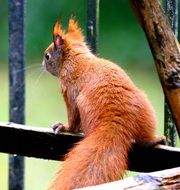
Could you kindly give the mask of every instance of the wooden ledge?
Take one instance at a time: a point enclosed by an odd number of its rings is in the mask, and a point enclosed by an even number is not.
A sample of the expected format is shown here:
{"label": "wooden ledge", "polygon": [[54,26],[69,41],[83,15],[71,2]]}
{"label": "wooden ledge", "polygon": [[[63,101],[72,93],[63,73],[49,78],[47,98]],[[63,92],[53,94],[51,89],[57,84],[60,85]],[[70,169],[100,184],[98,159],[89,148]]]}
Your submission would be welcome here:
{"label": "wooden ledge", "polygon": [[[0,152],[30,157],[54,160],[63,160],[64,156],[73,145],[83,138],[83,134],[76,135],[68,133],[64,133],[56,135],[52,132],[54,131],[50,128],[41,128],[10,123],[4,123],[0,122]],[[152,148],[146,148],[135,145],[129,155],[129,169],[132,171],[145,172],[149,172],[178,167],[180,166],[180,148],[173,148],[166,146],[162,145]]]}
{"label": "wooden ledge", "polygon": [[82,188],[78,189],[79,190],[105,190],[109,189],[118,190],[123,190],[127,189],[130,190],[161,190],[166,189],[170,190],[175,189],[180,189],[180,167],[176,168],[161,171],[143,174],[142,173],[134,177],[130,177],[125,179],[113,182],[100,185]]}

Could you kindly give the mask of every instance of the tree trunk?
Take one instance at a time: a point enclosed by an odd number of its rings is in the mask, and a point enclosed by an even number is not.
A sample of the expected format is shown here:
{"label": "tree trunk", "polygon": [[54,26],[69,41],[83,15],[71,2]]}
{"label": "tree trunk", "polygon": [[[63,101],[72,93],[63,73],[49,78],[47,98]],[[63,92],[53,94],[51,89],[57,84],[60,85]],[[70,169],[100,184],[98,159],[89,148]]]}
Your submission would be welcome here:
{"label": "tree trunk", "polygon": [[158,73],[162,86],[164,92],[171,110],[176,126],[179,135],[180,137],[180,51],[179,44],[168,22],[159,0],[130,0],[130,2],[142,27],[143,28],[150,46]]}

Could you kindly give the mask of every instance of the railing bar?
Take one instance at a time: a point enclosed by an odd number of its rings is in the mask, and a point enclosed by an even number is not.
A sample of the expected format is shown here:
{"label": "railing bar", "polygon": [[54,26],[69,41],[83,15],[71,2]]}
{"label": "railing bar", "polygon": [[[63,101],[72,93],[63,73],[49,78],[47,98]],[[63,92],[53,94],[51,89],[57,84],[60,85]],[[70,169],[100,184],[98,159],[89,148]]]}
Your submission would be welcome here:
{"label": "railing bar", "polygon": [[88,44],[90,47],[93,53],[97,53],[97,47],[99,35],[99,4],[100,0],[87,0],[87,40]]}
{"label": "railing bar", "polygon": [[[11,122],[15,122],[20,124],[24,124],[25,120],[24,109],[25,111],[25,73],[24,66],[25,68],[24,49],[24,0],[9,0],[8,6],[9,12],[9,69],[9,106],[9,119]],[[10,155],[9,158],[9,190],[24,190],[24,158],[20,156]]]}

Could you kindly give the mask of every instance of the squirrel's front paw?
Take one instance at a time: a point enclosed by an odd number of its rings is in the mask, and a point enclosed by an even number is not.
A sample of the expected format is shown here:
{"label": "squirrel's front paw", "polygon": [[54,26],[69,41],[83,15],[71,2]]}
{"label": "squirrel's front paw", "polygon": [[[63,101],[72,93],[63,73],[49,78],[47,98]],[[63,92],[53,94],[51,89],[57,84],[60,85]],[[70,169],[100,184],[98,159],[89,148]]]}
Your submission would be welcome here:
{"label": "squirrel's front paw", "polygon": [[156,145],[160,144],[161,145],[167,145],[167,140],[165,136],[160,136],[158,137],[157,138],[155,144]]}
{"label": "squirrel's front paw", "polygon": [[53,130],[55,134],[58,134],[62,132],[66,132],[67,131],[67,127],[63,124],[59,122],[57,123],[52,125]]}

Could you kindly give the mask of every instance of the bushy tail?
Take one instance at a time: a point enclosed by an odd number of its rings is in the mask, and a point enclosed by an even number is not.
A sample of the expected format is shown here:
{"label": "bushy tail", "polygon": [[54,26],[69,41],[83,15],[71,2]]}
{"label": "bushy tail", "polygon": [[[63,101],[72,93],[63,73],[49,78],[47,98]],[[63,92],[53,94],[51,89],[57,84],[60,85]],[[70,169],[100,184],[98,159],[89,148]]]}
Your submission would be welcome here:
{"label": "bushy tail", "polygon": [[76,145],[67,155],[62,167],[58,173],[52,185],[48,190],[69,190],[82,187],[100,184],[108,182],[117,180],[121,178],[127,168],[128,160],[128,152],[131,146],[130,141],[127,134],[123,133],[116,127],[102,127],[97,129],[92,133]]}

